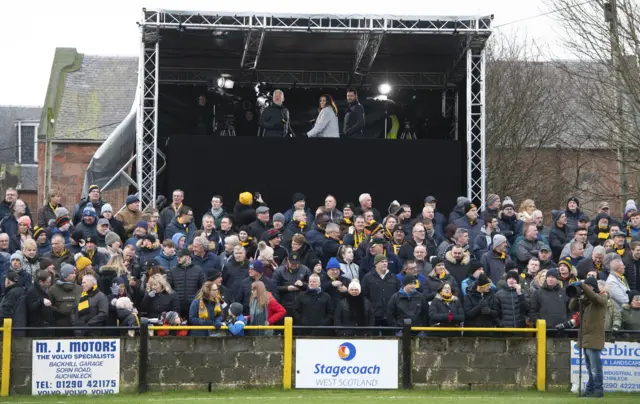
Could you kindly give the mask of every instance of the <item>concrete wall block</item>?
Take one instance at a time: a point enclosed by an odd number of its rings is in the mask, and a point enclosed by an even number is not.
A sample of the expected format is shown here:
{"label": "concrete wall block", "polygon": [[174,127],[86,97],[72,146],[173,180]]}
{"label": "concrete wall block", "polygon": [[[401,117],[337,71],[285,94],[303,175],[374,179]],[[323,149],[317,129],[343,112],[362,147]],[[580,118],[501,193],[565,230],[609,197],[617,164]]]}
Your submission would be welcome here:
{"label": "concrete wall block", "polygon": [[489,380],[488,377],[488,372],[484,370],[480,371],[476,369],[459,369],[457,372],[457,380],[459,384],[466,384],[464,385],[473,384],[481,384],[485,383]]}
{"label": "concrete wall block", "polygon": [[282,353],[284,348],[284,342],[282,337],[257,337],[254,344],[256,352],[271,352]]}
{"label": "concrete wall block", "polygon": [[163,368],[160,373],[160,380],[165,383],[187,383],[191,382],[193,376],[192,373],[191,368],[180,366],[182,367],[175,367]]}
{"label": "concrete wall block", "polygon": [[547,369],[566,369],[570,367],[571,356],[568,350],[566,353],[547,353]]}
{"label": "concrete wall block", "polygon": [[237,362],[238,366],[249,367],[266,367],[269,361],[268,354],[264,353],[254,352],[247,352],[243,353],[237,353]]}
{"label": "concrete wall block", "polygon": [[486,374],[488,383],[503,384],[507,384],[516,385],[516,372],[511,369],[499,368],[497,369],[486,370],[483,372],[481,372]]}
{"label": "concrete wall block", "polygon": [[24,369],[32,369],[32,353],[26,353],[28,354],[13,351],[12,355],[11,364],[11,368]]}
{"label": "concrete wall block", "polygon": [[449,340],[445,338],[433,337],[420,337],[414,339],[414,351],[433,352],[447,352],[449,348]]}
{"label": "concrete wall block", "polygon": [[224,352],[223,347],[223,338],[219,337],[198,337],[193,340],[193,351],[196,352],[202,353],[206,352],[211,353],[220,353]]}
{"label": "concrete wall block", "polygon": [[223,338],[223,351],[229,353],[249,352],[254,351],[254,338],[229,337]]}
{"label": "concrete wall block", "polygon": [[432,353],[421,351],[417,351],[419,352],[414,351],[412,359],[413,363],[413,367],[421,367],[436,368],[441,365],[441,358],[442,354],[436,353]]}
{"label": "concrete wall block", "polygon": [[283,354],[281,353],[270,353],[269,356],[269,363],[268,363],[270,367],[282,367],[283,365]]}
{"label": "concrete wall block", "polygon": [[483,353],[502,353],[506,352],[506,340],[502,339],[494,338],[478,338],[477,342],[477,346],[481,349]]}
{"label": "concrete wall block", "polygon": [[427,377],[425,381],[430,384],[448,384],[457,383],[457,369],[452,369],[443,368],[439,369],[431,369],[426,375]]}
{"label": "concrete wall block", "polygon": [[[469,366],[469,360],[471,356],[470,354],[460,354],[453,352],[449,352],[442,355],[440,359],[439,368],[465,368]],[[435,368],[437,367],[435,363],[432,367]]]}
{"label": "concrete wall block", "polygon": [[127,369],[125,370],[121,370],[120,375],[120,381],[121,385],[124,384],[133,384],[137,386],[138,382],[138,373],[137,369]]}
{"label": "concrete wall block", "polygon": [[472,353],[477,351],[478,347],[478,340],[471,338],[457,338],[449,341],[448,344],[447,352],[462,353]]}
{"label": "concrete wall block", "polygon": [[235,368],[226,369],[222,370],[224,384],[229,384],[241,386],[248,385],[251,383],[252,377],[252,369],[245,367],[239,367]]}
{"label": "concrete wall block", "polygon": [[210,354],[206,355],[207,361],[207,366],[211,368],[235,368],[237,365],[237,359],[236,355],[227,353],[217,353],[215,354]]}
{"label": "concrete wall block", "polygon": [[178,365],[178,358],[182,355],[176,355],[171,352],[160,352],[150,351],[148,359],[148,364],[149,368],[160,367],[170,367]]}
{"label": "concrete wall block", "polygon": [[162,368],[155,368],[149,367],[147,370],[147,383],[150,384],[156,384],[160,383],[162,379],[161,374]]}
{"label": "concrete wall block", "polygon": [[11,345],[12,354],[19,353],[31,353],[32,351],[33,338],[23,337],[13,337]]}
{"label": "concrete wall block", "polygon": [[177,362],[176,362],[179,366],[188,367],[198,367],[207,366],[207,356],[202,354],[201,352],[185,352],[177,355]]}
{"label": "concrete wall block", "polygon": [[192,337],[188,338],[168,337],[151,337],[149,340],[149,352],[192,352],[195,344],[195,340],[202,338],[210,338],[208,337]]}
{"label": "concrete wall block", "polygon": [[275,386],[282,385],[282,377],[283,373],[282,368],[262,367],[258,367],[252,369],[251,375],[253,383],[257,385],[266,386]]}
{"label": "concrete wall block", "polygon": [[197,367],[193,369],[193,382],[198,383],[213,383],[215,384],[223,382],[223,371],[219,369],[216,369],[208,367]]}
{"label": "concrete wall block", "polygon": [[532,360],[535,356],[522,355],[514,354],[498,354],[494,356],[494,366],[500,368],[513,369],[517,369],[529,367],[532,365]]}
{"label": "concrete wall block", "polygon": [[511,354],[536,355],[537,350],[536,339],[534,338],[526,338],[510,338],[506,340],[506,352]]}

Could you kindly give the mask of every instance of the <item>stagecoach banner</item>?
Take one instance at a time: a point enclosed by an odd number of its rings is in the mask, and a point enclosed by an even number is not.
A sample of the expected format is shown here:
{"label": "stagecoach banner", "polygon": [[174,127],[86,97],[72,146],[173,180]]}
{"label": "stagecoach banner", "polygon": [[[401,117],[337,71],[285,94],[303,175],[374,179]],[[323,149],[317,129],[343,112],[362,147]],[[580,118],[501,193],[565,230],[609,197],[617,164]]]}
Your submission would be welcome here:
{"label": "stagecoach banner", "polygon": [[398,340],[350,340],[328,339],[296,339],[295,372],[295,388],[330,389],[398,389]]}
{"label": "stagecoach banner", "polygon": [[119,393],[120,369],[120,339],[62,339],[60,340],[34,340],[32,350],[32,395],[88,395],[111,394]]}
{"label": "stagecoach banner", "polygon": [[[605,392],[613,392],[617,391],[628,392],[640,392],[640,343],[619,341],[614,343],[606,343],[604,349],[601,353],[601,357],[603,366],[603,387]],[[571,341],[571,377],[572,391],[576,391],[579,383],[579,378],[580,352],[576,341]],[[588,375],[586,367],[586,360],[583,352],[582,364],[582,391],[585,390],[588,379]]]}

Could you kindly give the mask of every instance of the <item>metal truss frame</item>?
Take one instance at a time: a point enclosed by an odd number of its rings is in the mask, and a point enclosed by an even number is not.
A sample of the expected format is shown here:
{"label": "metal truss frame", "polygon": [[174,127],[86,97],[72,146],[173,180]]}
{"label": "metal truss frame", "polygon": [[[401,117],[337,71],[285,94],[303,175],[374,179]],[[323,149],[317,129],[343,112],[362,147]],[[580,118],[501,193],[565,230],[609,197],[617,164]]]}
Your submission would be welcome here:
{"label": "metal truss frame", "polygon": [[[466,73],[467,121],[467,193],[469,198],[481,204],[485,201],[485,144],[484,43],[491,33],[492,16],[445,17],[358,15],[292,15],[244,13],[224,13],[143,9],[140,25],[142,41],[139,71],[140,102],[137,120],[136,160],[138,191],[143,208],[155,205],[157,165],[157,132],[159,83],[203,83],[225,71],[214,69],[159,69],[160,33],[162,29],[224,31],[247,31],[240,72],[236,82],[266,82],[281,86],[320,87],[349,85],[354,74],[363,76],[363,87],[376,85],[378,81],[390,82],[394,87],[428,88],[441,90],[459,83]],[[278,32],[361,34],[352,72],[325,72],[258,70],[257,65],[267,31]],[[466,35],[467,39],[460,49],[460,57],[446,73],[369,72],[384,34]],[[451,135],[456,139],[458,131],[457,119],[453,119]],[[457,94],[449,101],[457,104]],[[454,117],[458,109],[452,106]],[[466,56],[466,72],[463,62]]]}
{"label": "metal truss frame", "polygon": [[265,29],[254,30],[246,31],[245,37],[243,53],[241,61],[241,66],[242,70],[255,70],[262,50],[265,36]]}
{"label": "metal truss frame", "polygon": [[363,34],[362,34],[357,44],[356,51],[356,56],[353,71],[354,75],[365,75],[368,73],[372,66],[381,44],[384,34],[372,32],[368,32]]}
{"label": "metal truss frame", "polygon": [[141,54],[139,61],[139,84],[140,104],[137,116],[136,153],[136,170],[138,194],[141,204],[141,210],[150,207],[155,207],[157,167],[158,110],[159,88],[159,63],[160,41],[159,30],[142,26],[141,31],[142,35]]}
{"label": "metal truss frame", "polygon": [[304,32],[365,33],[374,31],[389,33],[407,33],[448,34],[455,35],[467,33],[491,33],[491,22],[494,16],[470,16],[464,17],[418,16],[350,15],[295,15],[275,14],[207,12],[163,10],[149,10],[143,9],[143,20],[141,25],[163,28],[189,29],[230,30],[247,30],[259,28],[269,31]]}
{"label": "metal truss frame", "polygon": [[[289,70],[285,71],[275,70],[236,71],[229,69],[223,69],[213,68],[209,69],[175,68],[170,67],[160,69],[160,83],[205,84],[207,81],[225,74],[233,75],[236,83],[240,85],[251,85],[257,82],[262,82],[285,87],[295,86],[305,88],[330,87],[334,86],[343,87],[350,84],[351,73],[346,71],[299,71]],[[377,85],[381,82],[389,82],[396,88],[437,89],[442,89],[445,84],[445,74],[441,72],[369,72],[366,77],[369,78],[360,87],[372,87]]]}
{"label": "metal truss frame", "polygon": [[450,88],[444,91],[443,90],[442,113],[444,118],[449,118],[451,121],[451,127],[449,133],[449,138],[454,140],[458,140],[459,136],[459,127],[458,123],[459,113],[459,94],[457,89],[452,89]]}
{"label": "metal truss frame", "polygon": [[467,51],[467,67],[466,94],[467,98],[466,113],[467,135],[467,197],[478,206],[483,207],[486,199],[485,132],[485,50],[481,48],[472,48]]}

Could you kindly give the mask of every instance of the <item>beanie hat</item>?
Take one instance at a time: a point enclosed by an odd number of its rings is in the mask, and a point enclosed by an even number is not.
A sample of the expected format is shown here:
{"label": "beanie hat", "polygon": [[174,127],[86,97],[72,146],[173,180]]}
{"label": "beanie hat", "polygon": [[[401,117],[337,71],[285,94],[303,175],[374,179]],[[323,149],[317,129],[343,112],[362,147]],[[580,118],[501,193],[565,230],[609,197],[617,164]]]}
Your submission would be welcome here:
{"label": "beanie hat", "polygon": [[495,194],[489,194],[486,199],[487,206],[490,206],[497,201],[499,201],[499,195]]}
{"label": "beanie hat", "polygon": [[53,261],[51,259],[44,257],[42,258],[40,258],[39,263],[40,269],[43,270],[47,269],[49,266],[53,265]]}
{"label": "beanie hat", "polygon": [[80,229],[76,229],[71,233],[70,238],[76,241],[79,241],[83,239],[84,238],[84,234],[82,230]]}
{"label": "beanie hat", "polygon": [[477,281],[477,286],[484,286],[490,284],[491,284],[491,282],[489,278],[483,273],[484,274],[480,274]]}
{"label": "beanie hat", "polygon": [[378,232],[383,229],[381,224],[377,223],[376,221],[372,221],[369,225],[366,226],[366,230],[368,230],[372,235],[377,233]]}
{"label": "beanie hat", "polygon": [[285,222],[285,218],[283,214],[281,213],[276,213],[273,217],[272,221],[275,222],[279,222],[283,223]]}
{"label": "beanie hat", "polygon": [[76,269],[77,267],[78,271],[82,271],[88,266],[92,265],[92,263],[90,259],[84,256],[82,256],[77,259],[76,260]]}
{"label": "beanie hat", "polygon": [[18,219],[18,223],[21,224],[26,224],[30,229],[31,225],[31,219],[30,217],[25,215],[26,216],[22,216]]}
{"label": "beanie hat", "polygon": [[600,293],[600,291],[598,287],[598,283],[596,278],[591,277],[587,277],[584,283],[590,286],[596,293]]}
{"label": "beanie hat", "polygon": [[88,216],[97,217],[96,212],[92,204],[91,203],[87,203],[83,210],[82,215],[83,216]]}
{"label": "beanie hat", "polygon": [[74,273],[75,269],[72,265],[66,263],[61,265],[60,270],[61,279],[64,280],[68,277],[73,273]]}
{"label": "beanie hat", "polygon": [[415,286],[417,278],[413,275],[404,275],[402,279],[402,287],[404,287],[413,283]]}
{"label": "beanie hat", "polygon": [[508,196],[506,196],[502,203],[502,209],[504,209],[508,207],[515,209],[515,205],[511,198]]}
{"label": "beanie hat", "polygon": [[113,211],[112,207],[109,203],[105,203],[102,207],[101,210],[101,214],[105,215],[104,214],[104,213],[109,212],[113,213]]}
{"label": "beanie hat", "polygon": [[166,323],[171,325],[174,324],[179,317],[179,315],[177,312],[173,311],[169,311],[169,312],[164,313],[164,320]]}
{"label": "beanie hat", "polygon": [[45,233],[45,229],[38,226],[35,226],[33,230],[33,237],[36,241],[40,235],[44,233]]}
{"label": "beanie hat", "polygon": [[566,265],[569,269],[570,270],[572,269],[572,265],[569,257],[563,257],[565,258],[561,258],[558,262],[558,267],[562,264]]}
{"label": "beanie hat", "polygon": [[386,256],[382,255],[383,254],[379,254],[375,256],[374,261],[374,266],[375,266],[379,263],[387,260]]}
{"label": "beanie hat", "polygon": [[20,277],[17,272],[13,270],[9,270],[6,275],[6,279],[8,279],[12,282],[14,283],[18,283],[20,281]]}
{"label": "beanie hat", "polygon": [[142,229],[148,230],[149,224],[148,226],[148,222],[144,221],[138,221],[135,226],[135,228],[144,228]]}
{"label": "beanie hat", "polygon": [[355,289],[356,289],[360,292],[361,290],[361,286],[359,280],[360,279],[355,278],[353,279],[352,279],[348,287],[348,290]]}
{"label": "beanie hat", "polygon": [[512,279],[516,279],[514,280],[519,281],[519,275],[518,271],[514,270],[513,270],[506,272],[505,280]]}
{"label": "beanie hat", "polygon": [[213,269],[206,272],[206,277],[207,281],[214,281],[222,277],[222,272],[218,269]]}
{"label": "beanie hat", "polygon": [[624,211],[625,215],[625,216],[631,211],[638,211],[637,206],[634,200],[631,199],[626,202],[626,203]]}
{"label": "beanie hat", "polygon": [[493,237],[492,242],[493,248],[494,248],[506,242],[507,240],[505,236],[501,234],[495,234]]}
{"label": "beanie hat", "polygon": [[470,201],[467,197],[463,196],[461,196],[457,198],[457,200],[456,205],[461,207],[465,205],[465,203],[470,202]]}
{"label": "beanie hat", "polygon": [[340,265],[338,261],[335,257],[333,257],[329,259],[329,260],[326,267],[327,270],[332,269],[340,269]]}
{"label": "beanie hat", "polygon": [[552,268],[547,271],[546,276],[547,278],[551,276],[552,277],[559,279],[559,274],[557,269],[556,268]]}
{"label": "beanie hat", "polygon": [[239,195],[239,202],[243,205],[249,206],[251,205],[253,201],[253,197],[251,193],[249,192],[244,192]]}
{"label": "beanie hat", "polygon": [[115,232],[109,231],[105,236],[105,244],[106,246],[110,246],[114,244],[116,242],[121,242],[120,237]]}
{"label": "beanie hat", "polygon": [[474,208],[476,208],[476,207],[473,203],[469,202],[466,202],[464,205],[464,210],[465,214],[469,212]]}
{"label": "beanie hat", "polygon": [[156,242],[156,238],[155,235],[151,234],[147,234],[141,238],[143,239],[141,240],[147,240],[151,242],[152,244]]}
{"label": "beanie hat", "polygon": [[580,206],[580,204],[578,198],[574,196],[570,196],[572,197],[569,197],[567,201],[567,206],[569,202],[575,202],[578,207]]}
{"label": "beanie hat", "polygon": [[69,212],[67,208],[61,206],[55,209],[55,213],[56,219],[66,216],[69,216]]}
{"label": "beanie hat", "polygon": [[21,251],[19,250],[15,252],[10,256],[10,261],[17,260],[22,260],[23,256]]}
{"label": "beanie hat", "polygon": [[140,201],[137,195],[128,195],[126,199],[126,205],[132,204]]}
{"label": "beanie hat", "polygon": [[263,263],[259,260],[256,260],[252,263],[251,268],[251,269],[261,274],[264,272],[264,267]]}
{"label": "beanie hat", "polygon": [[241,315],[243,310],[243,306],[241,303],[235,302],[231,304],[229,310],[233,316],[237,316]]}
{"label": "beanie hat", "polygon": [[354,210],[354,204],[350,202],[346,202],[343,206],[343,209],[349,209]]}
{"label": "beanie hat", "polygon": [[301,193],[294,193],[292,200],[293,204],[294,204],[300,201],[306,201],[306,200],[305,196]]}
{"label": "beanie hat", "polygon": [[112,285],[113,284],[116,285],[122,285],[126,283],[124,278],[120,277],[116,277],[113,281]]}
{"label": "beanie hat", "polygon": [[93,190],[97,190],[100,191],[100,190],[99,186],[94,184],[95,185],[90,185],[88,191],[90,194]]}
{"label": "beanie hat", "polygon": [[479,269],[484,269],[484,267],[480,261],[478,260],[474,260],[469,263],[469,268],[468,273],[470,276],[474,273]]}
{"label": "beanie hat", "polygon": [[70,219],[67,215],[63,216],[57,217],[56,222],[56,227],[59,228],[70,222]]}

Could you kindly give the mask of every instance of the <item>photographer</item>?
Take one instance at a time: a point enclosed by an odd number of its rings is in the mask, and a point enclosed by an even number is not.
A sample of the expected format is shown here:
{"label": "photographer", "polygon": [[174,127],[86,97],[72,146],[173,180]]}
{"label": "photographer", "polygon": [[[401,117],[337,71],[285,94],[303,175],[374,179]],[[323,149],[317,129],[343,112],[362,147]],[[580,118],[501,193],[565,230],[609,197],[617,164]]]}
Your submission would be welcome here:
{"label": "photographer", "polygon": [[607,308],[607,296],[600,294],[596,278],[590,277],[583,281],[572,283],[569,287],[567,291],[572,298],[569,304],[569,309],[573,311],[579,310],[581,305],[583,312],[579,331],[581,335],[580,336],[579,348],[583,349],[589,378],[586,388],[582,395],[584,397],[603,397],[603,372],[602,363],[600,355],[605,345],[605,320]]}
{"label": "photographer", "polygon": [[289,130],[289,118],[290,118],[288,109],[282,105],[285,96],[281,90],[275,90],[273,94],[273,102],[262,111],[259,121],[259,126],[262,128],[264,137],[286,137]]}

